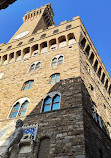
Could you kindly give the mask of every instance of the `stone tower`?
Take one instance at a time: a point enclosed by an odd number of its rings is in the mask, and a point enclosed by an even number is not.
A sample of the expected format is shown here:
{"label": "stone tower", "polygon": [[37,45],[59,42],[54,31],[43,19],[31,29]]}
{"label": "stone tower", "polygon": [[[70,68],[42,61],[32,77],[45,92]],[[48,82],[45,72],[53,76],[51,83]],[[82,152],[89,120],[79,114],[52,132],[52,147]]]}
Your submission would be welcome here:
{"label": "stone tower", "polygon": [[11,134],[13,132],[16,120],[21,119],[24,121],[24,135],[19,146],[20,150],[19,154],[19,158],[49,158],[107,158],[111,157],[111,107],[111,78],[105,67],[84,26],[79,16],[75,17],[69,22],[65,21],[60,23],[61,24],[55,27],[53,19],[54,14],[50,4],[48,4],[25,14],[23,18],[24,23],[18,30],[8,43],[0,45],[0,89],[1,87],[0,96],[0,155],[4,152]]}

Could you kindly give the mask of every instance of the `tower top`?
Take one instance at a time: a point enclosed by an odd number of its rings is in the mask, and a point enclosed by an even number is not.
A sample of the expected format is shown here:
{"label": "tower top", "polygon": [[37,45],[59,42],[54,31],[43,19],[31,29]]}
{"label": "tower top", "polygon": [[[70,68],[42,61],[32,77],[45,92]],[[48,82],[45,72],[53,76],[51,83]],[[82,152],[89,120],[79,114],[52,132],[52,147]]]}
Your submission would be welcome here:
{"label": "tower top", "polygon": [[36,18],[38,18],[42,13],[42,17],[43,15],[45,22],[46,20],[47,26],[55,25],[54,24],[53,18],[54,14],[54,13],[51,7],[51,4],[46,4],[46,5],[39,7],[41,8],[36,8],[35,10],[29,11],[23,16],[23,20],[24,22],[35,19]]}
{"label": "tower top", "polygon": [[17,40],[23,37],[29,36],[36,33],[37,31],[42,29],[44,30],[48,28],[48,27],[53,25],[55,24],[53,20],[54,13],[51,7],[51,4],[47,4],[43,6],[34,10],[27,12],[23,17],[23,19],[24,23],[22,25],[10,40],[9,42],[14,42],[12,41]]}

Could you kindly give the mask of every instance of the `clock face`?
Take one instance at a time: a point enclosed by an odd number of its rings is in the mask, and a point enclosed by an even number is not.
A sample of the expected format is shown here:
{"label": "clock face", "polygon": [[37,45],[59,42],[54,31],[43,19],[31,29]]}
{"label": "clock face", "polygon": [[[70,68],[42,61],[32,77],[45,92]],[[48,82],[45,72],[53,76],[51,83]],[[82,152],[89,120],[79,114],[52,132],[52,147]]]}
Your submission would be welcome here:
{"label": "clock face", "polygon": [[24,31],[26,32],[23,32],[14,37],[14,40],[16,40],[21,38],[25,36],[30,32],[28,31]]}

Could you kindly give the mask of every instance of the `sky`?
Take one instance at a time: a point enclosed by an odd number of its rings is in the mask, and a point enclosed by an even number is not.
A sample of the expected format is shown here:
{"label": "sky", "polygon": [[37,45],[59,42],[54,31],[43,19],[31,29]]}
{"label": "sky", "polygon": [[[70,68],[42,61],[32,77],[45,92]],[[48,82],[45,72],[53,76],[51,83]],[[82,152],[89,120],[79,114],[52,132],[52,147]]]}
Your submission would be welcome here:
{"label": "sky", "polygon": [[54,17],[55,25],[59,25],[60,23],[61,22],[66,20],[68,21],[72,20],[72,18],[79,15],[80,16],[87,31],[93,42],[93,43],[97,50],[111,77],[111,51],[110,47],[111,43],[111,0],[17,0],[17,1],[4,10],[0,10],[0,43],[7,43],[9,40],[23,23],[22,17],[24,16],[27,11],[30,11],[44,5],[48,3],[51,3],[51,5],[54,11]]}

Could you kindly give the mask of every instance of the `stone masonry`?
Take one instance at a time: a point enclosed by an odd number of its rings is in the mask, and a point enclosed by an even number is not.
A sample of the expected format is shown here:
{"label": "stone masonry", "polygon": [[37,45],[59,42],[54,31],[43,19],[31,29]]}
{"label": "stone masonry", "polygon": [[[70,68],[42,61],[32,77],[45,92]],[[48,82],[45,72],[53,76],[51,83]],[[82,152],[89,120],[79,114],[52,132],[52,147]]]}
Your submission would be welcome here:
{"label": "stone masonry", "polygon": [[[13,36],[8,43],[4,43],[0,44],[0,100],[0,155],[4,152],[9,138],[13,130],[15,122],[20,118],[24,121],[24,126],[38,125],[36,137],[32,144],[27,138],[23,138],[23,142],[20,143],[20,149],[19,158],[47,158],[47,153],[50,158],[111,158],[111,107],[110,109],[111,101],[111,78],[100,58],[79,16],[75,17],[69,22],[65,21],[60,23],[61,24],[55,27],[53,19],[54,14],[50,4],[46,5],[26,13],[23,18],[24,23]],[[47,112],[43,112],[42,109],[44,98],[52,92],[58,92],[61,94],[60,99],[60,108],[56,110],[52,110]],[[25,97],[29,98],[29,104],[25,116],[11,118],[11,113],[16,101]],[[51,75],[55,74],[60,73],[60,81],[53,84],[51,84]],[[34,80],[32,87],[33,88],[24,90],[24,83],[30,80]],[[30,72],[31,65],[36,62],[41,62],[40,68]],[[63,59],[62,63],[57,63],[52,66],[53,59],[61,55]],[[46,137],[47,147],[42,142]],[[31,151],[33,147],[33,152]]]}

